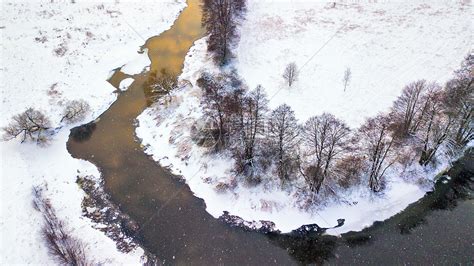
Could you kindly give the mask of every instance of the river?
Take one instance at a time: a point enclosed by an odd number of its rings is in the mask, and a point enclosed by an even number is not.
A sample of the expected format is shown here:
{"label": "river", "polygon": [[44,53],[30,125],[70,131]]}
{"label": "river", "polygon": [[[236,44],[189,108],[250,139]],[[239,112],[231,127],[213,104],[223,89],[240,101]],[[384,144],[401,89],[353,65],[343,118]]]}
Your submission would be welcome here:
{"label": "river", "polygon": [[[135,80],[128,90],[120,94],[108,110],[101,114],[93,132],[86,140],[79,141],[72,138],[68,141],[68,150],[74,157],[90,161],[98,167],[105,182],[105,190],[122,211],[130,215],[140,226],[140,231],[134,236],[142,246],[159,257],[164,264],[253,264],[349,263],[394,264],[405,262],[471,262],[474,246],[474,202],[471,197],[460,199],[456,207],[440,210],[424,205],[423,199],[395,217],[371,227],[359,233],[345,235],[340,238],[318,234],[311,235],[260,233],[233,227],[224,222],[214,218],[205,211],[205,203],[194,195],[185,183],[155,162],[143,152],[135,135],[135,118],[148,107],[151,101],[145,85],[149,72],[132,76]],[[181,13],[171,28],[158,36],[150,38],[145,44],[151,61],[151,71],[165,69],[172,73],[180,73],[186,54],[195,41],[202,37],[204,32],[201,26],[201,12],[199,0],[188,0],[188,6]],[[117,70],[109,81],[115,88],[126,75]],[[411,225],[407,232],[400,229],[403,221]]]}

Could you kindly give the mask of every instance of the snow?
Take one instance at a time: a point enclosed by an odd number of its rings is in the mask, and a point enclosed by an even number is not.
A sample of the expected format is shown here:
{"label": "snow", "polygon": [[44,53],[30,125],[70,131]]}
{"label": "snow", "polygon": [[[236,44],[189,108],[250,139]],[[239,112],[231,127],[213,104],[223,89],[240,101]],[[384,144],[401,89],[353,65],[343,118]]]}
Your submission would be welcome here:
{"label": "snow", "polygon": [[126,91],[130,85],[134,82],[134,79],[132,78],[126,78],[122,80],[119,85],[119,89],[123,91]]}
{"label": "snow", "polygon": [[122,67],[121,70],[123,73],[131,75],[138,74],[145,70],[151,63],[151,62],[148,56],[148,49],[144,49],[142,53],[139,55],[135,57],[135,59],[129,62]]}
{"label": "snow", "polygon": [[[248,12],[245,20],[239,28],[241,35],[239,45],[234,48],[235,67],[251,89],[261,83],[266,90],[272,107],[285,103],[291,105],[300,121],[323,112],[331,112],[354,128],[360,125],[365,118],[387,110],[406,84],[419,79],[446,81],[472,47],[471,4],[440,2],[431,3],[385,1],[378,3],[338,4],[336,9],[329,8],[329,3],[302,1],[248,1]],[[423,169],[415,164],[407,168],[395,164],[388,172],[386,188],[383,194],[372,194],[365,184],[343,192],[340,199],[330,199],[307,211],[298,208],[298,190],[294,188],[280,188],[270,172],[261,185],[248,186],[239,181],[235,188],[222,189],[222,184],[232,187],[235,175],[231,172],[233,161],[228,154],[209,155],[204,148],[196,146],[190,138],[190,127],[201,116],[200,99],[201,91],[195,83],[202,71],[216,71],[206,51],[205,39],[200,39],[191,49],[186,58],[181,80],[188,80],[194,85],[174,91],[172,102],[161,102],[145,110],[139,117],[139,127],[135,130],[147,154],[174,173],[182,176],[196,196],[205,200],[207,212],[217,218],[225,211],[249,221],[272,220],[280,231],[288,232],[304,224],[316,223],[323,227],[336,225],[339,218],[346,219],[342,227],[328,230],[328,234],[338,235],[348,231],[361,230],[377,221],[385,220],[406,208],[411,203],[421,198],[431,189],[434,176],[449,163],[442,160],[436,169]],[[300,68],[300,77],[294,87],[288,89],[281,76],[285,65],[294,60]],[[344,93],[342,79],[346,66],[352,69],[352,80]],[[296,186],[304,187],[302,182],[295,182]]]}
{"label": "snow", "polygon": [[[146,39],[168,29],[185,5],[184,1],[78,1],[74,4],[69,1],[2,1],[2,14],[0,21],[2,60],[0,71],[1,111],[0,126],[5,126],[13,115],[21,112],[30,106],[43,111],[50,117],[54,127],[58,127],[62,109],[67,100],[86,99],[92,110],[85,121],[96,118],[116,99],[115,90],[106,80],[114,69],[133,61],[132,73],[144,68],[150,63],[137,52]],[[121,253],[115,248],[115,243],[101,232],[92,228],[92,221],[81,216],[81,204],[84,194],[75,182],[77,175],[92,175],[99,179],[100,174],[96,167],[88,162],[72,158],[65,148],[70,129],[78,124],[60,127],[48,145],[40,146],[30,143],[20,143],[19,139],[1,142],[1,208],[0,231],[1,240],[0,251],[0,264],[54,264],[49,255],[40,234],[42,216],[32,207],[32,186],[37,185],[48,185],[46,195],[56,210],[59,218],[65,222],[72,235],[80,239],[87,244],[86,254],[95,261],[110,264],[139,264],[143,250],[138,249],[128,254]],[[130,79],[121,85],[128,87]]]}
{"label": "snow", "polygon": [[[444,83],[472,48],[473,35],[472,22],[472,6],[468,3],[437,1],[381,1],[369,3],[338,3],[335,8],[330,8],[331,4],[320,1],[293,1],[289,4],[283,1],[249,1],[246,20],[241,27],[241,38],[235,53],[237,57],[236,68],[252,89],[261,83],[271,100],[270,106],[275,107],[283,103],[289,104],[294,109],[296,117],[303,121],[311,116],[329,112],[344,120],[352,127],[357,127],[368,117],[373,117],[379,112],[386,110],[409,82],[422,79]],[[285,65],[291,62],[296,62],[300,73],[298,82],[291,88],[284,84],[282,76]],[[352,78],[345,93],[342,81],[346,67],[351,68]]]}
{"label": "snow", "polygon": [[54,263],[48,255],[44,242],[41,238],[40,231],[42,220],[41,214],[33,209],[32,200],[32,185],[46,185],[48,189],[44,196],[50,199],[52,204],[60,218],[65,220],[72,235],[79,238],[88,245],[86,252],[92,259],[114,264],[119,263],[138,263],[143,252],[140,248],[129,254],[125,254],[116,250],[115,243],[101,232],[92,228],[92,223],[89,219],[82,217],[81,204],[84,195],[75,181],[78,174],[100,176],[98,170],[88,162],[71,158],[66,149],[66,141],[69,134],[68,130],[61,130],[54,141],[46,149],[31,143],[20,145],[13,141],[2,144],[2,150],[3,158],[8,157],[8,164],[2,165],[2,221],[1,226],[2,244],[1,248],[2,264],[21,264],[25,263],[44,264]]}

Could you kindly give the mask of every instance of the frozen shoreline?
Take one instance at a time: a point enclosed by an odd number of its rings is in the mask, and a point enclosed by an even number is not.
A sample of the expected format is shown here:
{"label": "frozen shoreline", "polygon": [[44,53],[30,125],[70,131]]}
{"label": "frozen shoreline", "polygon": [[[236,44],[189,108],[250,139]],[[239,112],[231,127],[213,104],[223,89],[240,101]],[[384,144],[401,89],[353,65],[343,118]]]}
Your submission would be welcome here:
{"label": "frozen shoreline", "polygon": [[[186,4],[184,0],[152,2],[110,1],[97,2],[77,1],[73,4],[68,1],[50,3],[34,2],[2,2],[3,7],[1,20],[3,41],[0,46],[2,50],[1,86],[2,104],[2,127],[6,125],[12,116],[30,107],[43,111],[50,119],[54,127],[58,127],[64,102],[76,99],[85,99],[90,105],[92,111],[81,124],[97,117],[116,100],[115,88],[106,81],[111,70],[132,62],[134,73],[148,66],[149,62],[137,53],[145,38],[157,35],[169,28]],[[0,250],[1,256],[0,261],[5,264],[55,264],[49,255],[40,233],[42,217],[32,206],[32,187],[38,185],[47,187],[44,196],[49,198],[59,218],[66,223],[67,230],[87,245],[86,254],[92,260],[109,264],[138,264],[143,251],[140,247],[127,255],[118,251],[114,242],[102,232],[93,228],[93,222],[82,215],[81,203],[85,194],[76,183],[76,176],[92,175],[99,181],[100,174],[96,167],[89,162],[72,158],[66,148],[69,130],[80,123],[60,127],[50,142],[44,147],[31,143],[20,143],[19,139],[1,142],[1,215],[0,232],[2,236]],[[122,87],[129,87],[128,80]]]}
{"label": "frozen shoreline", "polygon": [[[295,87],[289,90],[282,87],[280,73],[291,55],[300,63],[313,47],[315,43],[322,43],[329,32],[318,32],[317,21],[309,21],[301,27],[295,20],[302,14],[326,10],[326,5],[310,3],[298,3],[291,7],[282,3],[269,7],[256,1],[249,1],[247,19],[240,28],[241,38],[239,46],[235,49],[237,70],[252,89],[258,84],[262,84],[270,98],[270,108],[285,102],[294,107],[298,120],[303,121],[310,115],[336,111],[336,115],[353,127],[360,125],[364,117],[387,110],[406,84],[416,79],[439,77],[437,82],[444,82],[465,56],[470,36],[461,32],[468,26],[468,14],[461,4],[458,9],[441,4],[430,7],[417,3],[401,6],[391,3],[358,6],[354,5],[324,15],[324,19],[336,29],[340,17],[350,17],[351,12],[361,12],[373,16],[368,21],[385,17],[385,21],[377,27],[388,27],[392,21],[403,17],[405,22],[398,26],[390,43],[384,43],[381,50],[374,38],[378,34],[371,31],[353,32],[358,28],[365,29],[366,24],[352,29],[337,37],[337,44],[346,43],[358,39],[351,61],[357,61],[357,55],[366,59],[359,68],[367,69],[374,64],[379,64],[379,69],[355,75],[348,97],[334,90],[321,91],[319,82],[315,86],[311,76],[303,74]],[[205,39],[200,39],[187,55],[181,79],[190,81],[192,85],[174,92],[171,104],[160,103],[148,108],[138,117],[139,123],[136,132],[145,147],[145,151],[163,166],[169,167],[172,173],[182,176],[195,195],[205,200],[207,212],[217,218],[225,211],[249,221],[269,220],[275,223],[277,229],[288,232],[302,225],[315,223],[323,227],[335,226],[339,218],[346,219],[343,227],[327,230],[328,234],[338,235],[350,231],[359,231],[375,222],[384,220],[394,215],[422,197],[432,188],[433,177],[449,165],[446,160],[433,169],[423,170],[415,164],[408,169],[393,167],[388,179],[387,187],[382,195],[373,195],[366,186],[356,186],[340,195],[343,199],[330,199],[314,210],[306,212],[297,208],[297,189],[279,189],[278,183],[269,179],[255,187],[247,187],[239,182],[236,188],[224,192],[216,188],[220,184],[229,184],[233,179],[232,167],[233,162],[229,155],[210,155],[193,143],[190,137],[190,127],[203,114],[199,105],[201,92],[195,82],[203,70],[214,71],[214,67],[206,52]],[[424,36],[437,34],[423,27],[424,23],[436,23],[436,17],[445,13],[457,16],[464,14],[464,18],[450,25],[441,18],[437,19],[438,27],[432,27],[440,34],[451,34],[453,41],[441,46],[444,50],[451,46],[452,53],[432,60],[428,68],[426,64],[417,63],[417,46],[422,45],[409,38],[415,31]],[[337,52],[338,44],[330,49],[325,51],[324,60],[316,63],[316,71],[325,70],[317,76],[326,77],[321,81],[325,88],[338,88],[342,86],[340,79],[344,70],[338,75],[334,67],[346,65]],[[411,66],[409,75],[402,69],[396,82],[387,84],[374,100],[380,101],[368,104],[364,99],[371,90],[379,89],[364,82],[371,76],[383,79],[387,71],[393,71],[409,62]],[[370,57],[365,53],[371,49],[386,57],[382,52],[395,44],[406,48],[405,61],[380,62],[377,56]],[[440,52],[438,44],[423,42],[426,47],[426,54]],[[404,25],[419,15],[427,19],[414,25]],[[343,62],[331,64],[333,55]],[[277,22],[283,27],[277,28],[267,28]],[[354,20],[359,23],[365,23],[358,17]],[[341,106],[347,107],[340,111],[335,110]],[[375,45],[366,51],[367,45]],[[305,186],[297,181],[296,186]],[[317,41],[313,36],[321,36]],[[289,47],[299,47],[293,51]],[[407,31],[404,26],[413,28]]]}

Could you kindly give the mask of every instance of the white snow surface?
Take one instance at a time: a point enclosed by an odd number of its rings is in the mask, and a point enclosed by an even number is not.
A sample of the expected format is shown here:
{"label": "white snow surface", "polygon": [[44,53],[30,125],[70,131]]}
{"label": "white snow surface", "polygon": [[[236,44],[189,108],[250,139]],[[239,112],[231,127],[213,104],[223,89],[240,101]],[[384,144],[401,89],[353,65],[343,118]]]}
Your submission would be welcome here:
{"label": "white snow surface", "polygon": [[[449,78],[472,46],[472,9],[469,3],[437,1],[433,3],[405,1],[381,1],[381,3],[337,4],[335,9],[329,8],[330,4],[316,1],[248,1],[248,12],[245,20],[240,28],[241,38],[238,46],[234,48],[235,62],[239,73],[252,88],[259,84],[264,86],[270,98],[271,108],[283,103],[291,105],[301,123],[310,116],[330,111],[354,128],[360,125],[365,118],[387,110],[406,84],[417,79],[435,80],[442,83]],[[394,215],[426,194],[436,174],[447,166],[448,162],[440,163],[436,169],[423,169],[415,164],[407,169],[395,164],[387,174],[387,186],[382,195],[373,195],[364,183],[340,194],[342,200],[331,199],[309,211],[304,211],[297,207],[297,189],[291,188],[280,189],[270,172],[262,184],[254,187],[238,183],[236,188],[224,191],[215,188],[220,184],[230,184],[234,178],[232,171],[233,161],[229,155],[207,155],[205,149],[195,145],[190,138],[190,127],[201,116],[200,99],[201,91],[195,82],[203,70],[216,72],[206,51],[205,39],[200,39],[191,49],[186,58],[181,80],[188,80],[194,85],[175,91],[172,102],[156,104],[143,112],[139,117],[139,127],[135,130],[145,147],[145,151],[163,166],[168,166],[172,172],[183,177],[195,195],[205,200],[207,211],[216,218],[226,211],[250,221],[271,220],[282,232],[288,232],[304,224],[316,223],[323,227],[336,225],[336,219],[345,218],[345,223],[342,227],[328,230],[328,234],[338,235],[345,232],[361,230],[377,221],[382,221]],[[300,68],[300,78],[292,89],[285,86],[281,77],[285,64],[294,60]],[[342,77],[346,66],[351,67],[353,77],[347,91],[343,91]],[[304,187],[302,182],[295,182],[296,186]],[[321,51],[308,61],[317,50]]]}
{"label": "white snow surface", "polygon": [[134,79],[132,78],[126,78],[122,80],[119,85],[119,89],[123,91],[126,91],[130,85],[134,82]]}
{"label": "white snow surface", "polygon": [[[59,122],[65,101],[84,98],[91,106],[92,111],[85,121],[98,117],[116,98],[115,89],[106,81],[113,69],[134,61],[134,67],[141,70],[149,64],[137,52],[146,39],[169,28],[179,13],[186,5],[184,0],[140,1],[86,1],[76,0],[74,4],[69,1],[3,1],[0,20],[1,42],[1,66],[0,70],[1,114],[0,126],[5,126],[12,116],[30,107],[41,110],[49,116],[54,127],[60,126]],[[1,142],[1,174],[0,265],[21,264],[51,265],[55,263],[49,255],[40,234],[42,217],[32,206],[32,186],[37,185],[47,185],[48,190],[45,194],[51,201],[59,218],[65,222],[68,230],[87,245],[86,254],[97,263],[114,264],[138,264],[143,252],[140,248],[128,254],[121,253],[115,248],[115,243],[101,232],[92,228],[92,221],[81,216],[81,202],[84,194],[75,182],[77,174],[101,176],[95,166],[88,162],[72,158],[65,148],[70,128],[77,125],[62,126],[48,145],[43,147],[32,143],[20,143],[19,139]],[[142,65],[135,64],[137,56]]]}
{"label": "white snow surface", "polygon": [[[297,117],[303,121],[311,116],[329,112],[342,119],[352,127],[356,127],[363,123],[365,118],[375,116],[378,112],[386,111],[407,83],[421,79],[432,81],[445,82],[459,66],[461,61],[473,47],[473,11],[470,1],[364,1],[337,3],[335,8],[331,8],[332,3],[320,1],[248,1],[248,12],[240,30],[241,38],[235,53],[237,57],[237,67],[239,74],[243,76],[251,89],[261,84],[271,99],[270,106],[275,107],[283,103],[289,104],[294,110]],[[282,76],[285,66],[291,62],[295,62],[300,72],[298,81],[290,89],[284,82]],[[346,68],[351,68],[352,77],[345,93],[342,80]]]}
{"label": "white snow surface", "polygon": [[129,62],[126,64],[121,68],[121,72],[131,75],[138,74],[147,69],[151,63],[151,61],[148,56],[148,49],[143,49],[140,54],[136,56],[134,60]]}

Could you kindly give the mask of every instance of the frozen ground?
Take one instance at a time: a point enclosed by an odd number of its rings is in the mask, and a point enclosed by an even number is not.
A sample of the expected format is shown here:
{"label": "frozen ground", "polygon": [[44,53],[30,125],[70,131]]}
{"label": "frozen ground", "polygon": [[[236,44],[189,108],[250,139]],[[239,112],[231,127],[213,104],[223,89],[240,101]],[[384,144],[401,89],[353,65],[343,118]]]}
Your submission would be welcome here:
{"label": "frozen ground", "polygon": [[[259,84],[265,86],[272,108],[284,102],[291,105],[300,121],[323,112],[331,112],[354,128],[361,124],[365,118],[387,110],[406,83],[419,79],[435,80],[441,82],[449,78],[472,46],[472,8],[470,4],[441,2],[431,3],[386,1],[382,3],[338,4],[332,9],[329,4],[319,2],[249,1],[247,19],[240,28],[241,36],[240,44],[234,50],[238,72],[252,88]],[[187,55],[181,79],[189,80],[193,85],[175,92],[171,103],[162,103],[148,109],[139,117],[140,125],[136,131],[145,146],[145,150],[163,165],[168,166],[175,173],[183,176],[195,195],[205,200],[208,212],[217,218],[226,210],[247,220],[272,220],[277,228],[285,232],[295,229],[303,224],[316,223],[321,226],[334,226],[338,218],[347,219],[344,226],[327,232],[335,235],[352,230],[360,230],[378,220],[384,220],[404,209],[409,204],[421,198],[431,187],[430,183],[436,173],[447,165],[439,165],[438,169],[422,169],[416,165],[406,169],[396,164],[391,170],[384,195],[373,196],[366,186],[355,187],[341,195],[342,199],[325,202],[314,211],[306,212],[297,209],[297,189],[279,189],[278,184],[270,179],[255,187],[247,187],[241,183],[233,189],[225,190],[215,189],[221,184],[232,184],[233,175],[230,170],[234,162],[226,155],[218,158],[203,154],[204,150],[194,145],[190,139],[190,126],[202,114],[199,106],[201,90],[194,84],[204,67],[212,67],[206,52],[205,39],[200,39]],[[294,60],[300,68],[300,79],[291,90],[283,84],[282,73],[285,65]],[[343,91],[342,77],[346,67],[351,67],[353,77],[347,91]]]}
{"label": "frozen ground", "polygon": [[[458,67],[463,58],[473,47],[473,29],[472,25],[473,11],[470,1],[449,2],[445,1],[372,1],[356,3],[344,0],[347,4],[338,3],[334,9],[330,3],[303,1],[270,1],[249,1],[247,19],[241,27],[241,39],[236,50],[238,71],[246,80],[251,88],[261,84],[272,99],[270,105],[275,107],[284,102],[291,105],[299,119],[304,120],[313,115],[329,112],[344,120],[352,127],[356,127],[362,123],[366,117],[371,117],[388,108],[406,84],[419,79],[442,82],[446,81]],[[285,66],[290,62],[295,62],[300,70],[299,81],[289,90],[281,77]],[[346,66],[351,69],[352,79],[345,93],[342,80]]]}
{"label": "frozen ground", "polygon": [[[5,126],[13,115],[32,107],[44,111],[50,118],[54,127],[58,126],[64,104],[67,100],[84,99],[91,105],[92,112],[86,120],[94,119],[115,100],[114,88],[106,81],[112,70],[133,61],[130,72],[137,73],[150,63],[137,53],[145,39],[158,34],[170,27],[180,11],[185,7],[185,0],[141,1],[109,1],[25,1],[2,1],[0,24],[2,39],[0,46],[2,51],[0,68],[1,114],[0,126]],[[49,197],[60,219],[64,220],[72,235],[81,239],[88,245],[86,253],[97,262],[112,264],[138,263],[143,252],[140,248],[129,254],[123,254],[116,250],[115,243],[101,232],[92,228],[89,220],[81,216],[81,202],[84,195],[75,182],[77,174],[91,174],[99,178],[100,174],[92,164],[72,158],[66,150],[66,144],[71,126],[62,127],[48,146],[42,147],[29,143],[21,144],[16,140],[1,143],[1,175],[0,264],[53,264],[40,237],[41,216],[32,206],[32,186],[47,184],[48,190],[45,195]],[[121,85],[129,87],[130,80]]]}

